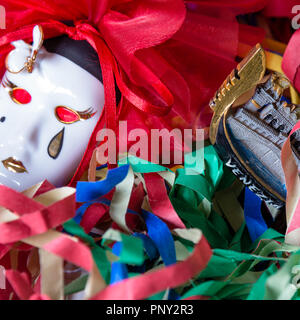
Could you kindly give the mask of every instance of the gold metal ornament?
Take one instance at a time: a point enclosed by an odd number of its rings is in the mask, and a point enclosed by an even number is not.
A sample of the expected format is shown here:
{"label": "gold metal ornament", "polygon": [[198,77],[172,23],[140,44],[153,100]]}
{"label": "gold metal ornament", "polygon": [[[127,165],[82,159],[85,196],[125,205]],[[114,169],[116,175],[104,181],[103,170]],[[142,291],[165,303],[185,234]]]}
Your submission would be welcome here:
{"label": "gold metal ornament", "polygon": [[16,71],[11,69],[8,64],[8,62],[10,55],[14,52],[12,51],[10,52],[6,58],[5,63],[7,71],[13,74],[17,74],[23,72],[21,71],[27,70],[27,72],[32,73],[34,65],[35,64],[38,52],[42,46],[42,45],[44,41],[44,35],[43,30],[41,26],[38,25],[34,27],[33,32],[33,45],[28,45],[31,49],[31,55],[27,57],[24,66],[20,69]]}
{"label": "gold metal ornament", "polygon": [[277,93],[280,97],[286,89],[290,88],[291,84],[289,80],[282,74],[280,74],[276,72],[275,71],[272,75],[273,88],[276,93],[277,91]]}
{"label": "gold metal ornament", "polygon": [[[257,44],[226,79],[216,93],[210,103],[210,107],[214,112],[210,128],[210,140],[212,144],[216,146],[219,151],[230,163],[232,159],[238,163],[236,167],[243,179],[245,185],[253,187],[256,191],[252,190],[265,201],[271,201],[272,205],[278,205],[278,202],[285,203],[285,198],[267,179],[263,177],[260,171],[256,172],[254,164],[252,163],[253,159],[242,156],[237,147],[234,141],[230,136],[230,132],[228,128],[228,122],[230,117],[234,112],[234,108],[242,108],[249,100],[255,108],[260,109],[265,106],[258,103],[259,99],[255,98],[257,86],[270,82],[270,87],[264,91],[269,94],[276,93],[279,100],[286,89],[290,88],[291,84],[289,80],[282,74],[277,72],[266,73],[266,58],[264,50],[261,45]],[[287,115],[292,112],[298,107],[281,101],[280,107],[289,108]],[[220,135],[220,140],[216,143],[218,132]]]}
{"label": "gold metal ornament", "polygon": [[236,69],[233,70],[216,93],[210,103],[210,107],[214,112],[210,128],[210,139],[212,144],[215,144],[217,132],[220,120],[224,114],[232,105],[237,99],[250,90],[256,87],[257,84],[263,79],[266,69],[266,59],[264,50],[259,43],[249,52],[251,53],[239,63]]}

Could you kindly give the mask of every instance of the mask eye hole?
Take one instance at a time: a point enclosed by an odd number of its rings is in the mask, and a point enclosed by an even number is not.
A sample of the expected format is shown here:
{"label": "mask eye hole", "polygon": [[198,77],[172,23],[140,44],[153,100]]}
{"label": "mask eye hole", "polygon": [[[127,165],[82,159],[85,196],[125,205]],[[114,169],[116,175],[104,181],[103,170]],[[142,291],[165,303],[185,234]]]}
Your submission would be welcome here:
{"label": "mask eye hole", "polygon": [[65,124],[71,124],[77,122],[77,121],[86,120],[92,117],[97,113],[92,111],[94,110],[91,108],[81,112],[74,110],[68,107],[62,106],[57,106],[55,109],[55,115],[58,121]]}
{"label": "mask eye hole", "polygon": [[30,103],[32,99],[31,95],[25,89],[19,88],[18,87],[13,89],[9,92],[11,98],[14,102],[18,104],[22,104],[22,105]]}
{"label": "mask eye hole", "polygon": [[78,113],[74,110],[73,109],[62,106],[58,106],[55,110],[55,115],[57,119],[61,122],[66,124],[70,124],[76,122],[80,120],[80,117]]}
{"label": "mask eye hole", "polygon": [[30,94],[27,90],[18,87],[10,81],[5,77],[2,84],[3,84],[4,87],[8,92],[11,98],[15,103],[23,105],[31,102],[32,98]]}

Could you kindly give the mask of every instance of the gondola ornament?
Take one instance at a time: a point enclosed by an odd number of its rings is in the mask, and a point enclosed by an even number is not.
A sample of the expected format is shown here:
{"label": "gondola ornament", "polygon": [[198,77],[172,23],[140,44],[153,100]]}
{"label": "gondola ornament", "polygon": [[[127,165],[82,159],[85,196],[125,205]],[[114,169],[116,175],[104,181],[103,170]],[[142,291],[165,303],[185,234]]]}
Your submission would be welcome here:
{"label": "gondola ornament", "polygon": [[[285,179],[281,163],[281,149],[298,119],[299,107],[290,103],[288,98],[283,94],[290,86],[289,81],[282,74],[267,71],[265,52],[258,44],[226,79],[211,101],[210,106],[214,112],[210,129],[210,139],[221,158],[231,170],[248,188],[254,192],[264,201],[268,204],[278,208],[284,206],[286,195]],[[291,143],[295,159],[299,164],[300,138],[297,133],[291,136]]]}

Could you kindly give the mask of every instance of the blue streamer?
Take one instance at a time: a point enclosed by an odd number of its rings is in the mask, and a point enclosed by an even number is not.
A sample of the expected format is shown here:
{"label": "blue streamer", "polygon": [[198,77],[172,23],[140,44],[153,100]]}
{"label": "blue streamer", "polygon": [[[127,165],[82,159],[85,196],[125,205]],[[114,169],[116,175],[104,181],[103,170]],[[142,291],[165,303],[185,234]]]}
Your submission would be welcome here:
{"label": "blue streamer", "polygon": [[85,202],[93,200],[104,195],[108,193],[117,185],[123,181],[126,177],[128,173],[129,169],[129,165],[125,165],[108,171],[106,179],[96,182],[77,182],[76,202]]}
{"label": "blue streamer", "polygon": [[[143,210],[142,215],[147,226],[149,237],[141,234],[135,234],[136,237],[142,238],[145,250],[150,260],[156,259],[158,251],[162,258],[162,259],[166,266],[176,263],[176,255],[174,243],[171,233],[166,224],[157,217],[151,213]],[[79,224],[88,207],[94,203],[102,203],[110,205],[110,200],[99,198],[108,193],[118,184],[126,178],[129,170],[129,165],[125,165],[108,171],[106,179],[98,182],[77,182],[76,202],[86,202],[77,210],[75,220]],[[114,283],[128,276],[128,271],[125,264],[117,262],[112,265],[113,270],[111,278]],[[127,211],[135,214],[139,214],[131,210]],[[117,245],[115,250],[121,250]]]}
{"label": "blue streamer", "polygon": [[[111,268],[111,277],[110,284],[113,284],[121,281],[128,278],[128,271],[126,265],[123,263],[117,262],[113,262]],[[112,250],[112,251],[116,256],[120,256],[122,249],[122,243],[120,242],[116,242],[113,247]]]}
{"label": "blue streamer", "polygon": [[261,200],[257,195],[247,188],[245,188],[244,210],[244,214],[247,227],[251,238],[253,242],[264,233],[267,229],[268,228],[262,216],[261,211]]}
{"label": "blue streamer", "polygon": [[174,242],[170,231],[166,224],[162,221],[156,216],[148,211],[142,210],[142,215],[144,219],[147,226],[148,232],[149,237],[153,240],[166,266],[168,266],[176,263],[176,255]]}
{"label": "blue streamer", "polygon": [[[111,274],[111,279],[110,284],[112,284],[123,280],[128,278],[128,269],[126,264],[118,262],[114,262],[112,263]],[[136,233],[132,236],[143,239],[144,248],[148,255],[150,260],[152,260],[158,256],[158,252],[155,246],[155,245],[150,238],[143,234],[137,233]],[[120,242],[116,242],[113,247],[112,251],[115,255],[120,256],[122,249],[123,244]],[[145,263],[141,266],[130,266],[131,273],[132,272],[139,273],[143,273],[146,271],[145,267]]]}

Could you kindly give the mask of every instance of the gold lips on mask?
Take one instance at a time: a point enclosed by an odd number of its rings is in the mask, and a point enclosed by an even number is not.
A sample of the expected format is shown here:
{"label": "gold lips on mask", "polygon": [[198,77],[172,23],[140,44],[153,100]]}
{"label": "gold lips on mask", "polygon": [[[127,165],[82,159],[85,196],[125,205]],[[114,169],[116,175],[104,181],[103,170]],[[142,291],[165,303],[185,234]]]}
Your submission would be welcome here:
{"label": "gold lips on mask", "polygon": [[3,164],[6,169],[14,173],[21,173],[28,172],[26,168],[25,167],[22,162],[17,160],[12,157],[10,157],[2,161]]}

